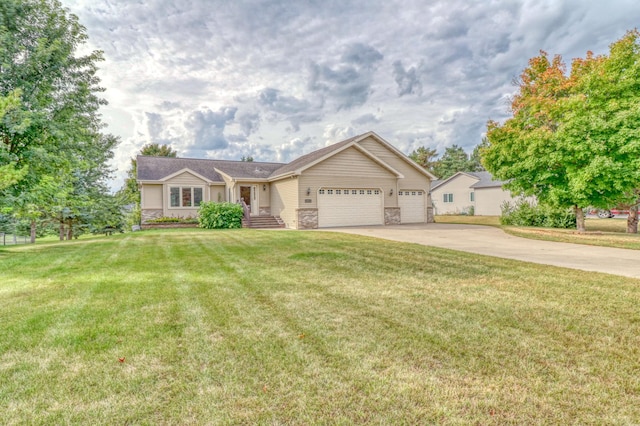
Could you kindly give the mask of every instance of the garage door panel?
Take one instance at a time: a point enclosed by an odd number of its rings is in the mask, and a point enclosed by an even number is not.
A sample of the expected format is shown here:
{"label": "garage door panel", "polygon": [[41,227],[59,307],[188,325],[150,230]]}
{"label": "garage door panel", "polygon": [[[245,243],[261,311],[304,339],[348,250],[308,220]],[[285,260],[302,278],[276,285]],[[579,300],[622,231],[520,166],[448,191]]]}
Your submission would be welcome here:
{"label": "garage door panel", "polygon": [[318,227],[325,227],[347,226],[370,225],[379,225],[383,224],[383,206],[382,191],[378,189],[364,188],[323,188],[318,191]]}
{"label": "garage door panel", "polygon": [[424,191],[418,190],[400,190],[398,193],[398,206],[400,207],[401,219],[401,223],[425,223],[425,202],[426,196]]}

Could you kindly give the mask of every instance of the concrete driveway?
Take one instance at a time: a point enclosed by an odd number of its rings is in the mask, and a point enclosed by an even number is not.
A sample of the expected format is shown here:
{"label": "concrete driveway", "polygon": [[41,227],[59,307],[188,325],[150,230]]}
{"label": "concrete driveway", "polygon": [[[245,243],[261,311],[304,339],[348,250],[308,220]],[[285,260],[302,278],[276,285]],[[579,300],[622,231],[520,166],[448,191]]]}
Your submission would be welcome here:
{"label": "concrete driveway", "polygon": [[328,231],[355,234],[397,241],[414,243],[498,257],[589,271],[601,272],[635,278],[640,278],[640,251],[633,250],[534,240],[508,235],[499,228],[475,225],[441,224],[430,224],[354,227],[322,229]]}

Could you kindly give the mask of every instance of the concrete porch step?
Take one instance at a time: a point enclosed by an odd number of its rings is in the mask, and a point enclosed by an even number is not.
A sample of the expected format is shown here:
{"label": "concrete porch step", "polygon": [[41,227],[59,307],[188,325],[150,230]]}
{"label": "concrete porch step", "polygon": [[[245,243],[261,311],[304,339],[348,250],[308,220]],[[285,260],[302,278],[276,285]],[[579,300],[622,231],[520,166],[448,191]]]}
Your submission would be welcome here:
{"label": "concrete porch step", "polygon": [[245,219],[243,219],[242,224],[243,227],[256,229],[279,228],[284,228],[285,226],[283,221],[279,217],[273,216],[252,216],[250,219],[250,223],[247,223]]}

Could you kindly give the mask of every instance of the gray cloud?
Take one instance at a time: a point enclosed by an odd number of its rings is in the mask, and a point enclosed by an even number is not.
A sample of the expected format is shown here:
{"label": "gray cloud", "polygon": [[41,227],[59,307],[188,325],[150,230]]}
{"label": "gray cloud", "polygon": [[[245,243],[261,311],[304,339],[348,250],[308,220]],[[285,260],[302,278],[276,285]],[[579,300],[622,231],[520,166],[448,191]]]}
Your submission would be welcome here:
{"label": "gray cloud", "polygon": [[383,60],[383,55],[373,47],[360,43],[345,46],[340,63],[333,67],[327,64],[311,63],[309,67],[309,76],[308,87],[310,91],[319,93],[335,103],[338,110],[351,108],[364,104],[371,93],[371,87],[375,70],[379,62]]}
{"label": "gray cloud", "polygon": [[352,124],[357,126],[361,126],[369,124],[379,123],[380,119],[372,113],[368,113],[360,116],[355,119],[351,121]]}
{"label": "gray cloud", "polygon": [[152,140],[156,140],[159,138],[164,126],[163,119],[160,114],[156,113],[145,112],[145,116],[147,124],[147,129],[148,133]]}
{"label": "gray cloud", "polygon": [[225,126],[235,118],[237,108],[233,107],[224,107],[215,112],[208,109],[208,108],[192,112],[184,123],[184,127],[186,128],[192,139],[189,148],[192,151],[197,150],[201,151],[210,150],[218,150],[226,148],[229,144],[224,134]]}
{"label": "gray cloud", "polygon": [[128,168],[128,160],[144,140],[172,141],[185,154],[236,159],[248,154],[263,160],[283,160],[353,132],[374,130],[407,153],[421,144],[440,150],[454,143],[469,150],[480,141],[488,119],[502,120],[508,116],[507,101],[516,89],[511,82],[541,49],[570,59],[584,56],[587,50],[606,54],[609,44],[640,23],[640,3],[630,0],[593,1],[575,0],[498,0],[475,2],[464,0],[395,0],[257,1],[194,0],[186,3],[167,0],[136,2],[105,0],[67,0],[63,1],[87,28],[91,49],[105,50],[105,59],[99,72],[109,105],[103,112],[110,130],[123,138],[115,157],[121,174]]}
{"label": "gray cloud", "polygon": [[275,121],[284,119],[290,122],[294,131],[299,131],[301,123],[308,123],[322,120],[321,107],[312,105],[309,101],[296,98],[296,97],[284,95],[281,91],[273,88],[266,88],[259,92],[258,97],[258,104],[271,113],[271,119]]}
{"label": "gray cloud", "polygon": [[398,85],[397,90],[398,95],[401,96],[408,94],[413,94],[422,95],[422,83],[417,75],[417,71],[415,67],[412,67],[406,71],[400,60],[393,62],[393,76],[396,83]]}
{"label": "gray cloud", "polygon": [[245,136],[248,136],[255,132],[259,129],[260,121],[260,115],[257,113],[253,113],[243,112],[238,114],[237,120]]}

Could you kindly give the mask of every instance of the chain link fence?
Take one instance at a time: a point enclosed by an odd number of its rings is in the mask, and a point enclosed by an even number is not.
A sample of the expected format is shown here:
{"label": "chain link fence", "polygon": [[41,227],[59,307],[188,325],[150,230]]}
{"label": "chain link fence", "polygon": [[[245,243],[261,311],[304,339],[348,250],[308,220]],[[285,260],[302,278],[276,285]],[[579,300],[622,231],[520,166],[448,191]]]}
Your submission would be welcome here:
{"label": "chain link fence", "polygon": [[21,236],[14,234],[9,234],[0,232],[0,245],[6,246],[7,245],[26,244],[30,243],[30,236]]}

